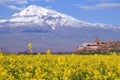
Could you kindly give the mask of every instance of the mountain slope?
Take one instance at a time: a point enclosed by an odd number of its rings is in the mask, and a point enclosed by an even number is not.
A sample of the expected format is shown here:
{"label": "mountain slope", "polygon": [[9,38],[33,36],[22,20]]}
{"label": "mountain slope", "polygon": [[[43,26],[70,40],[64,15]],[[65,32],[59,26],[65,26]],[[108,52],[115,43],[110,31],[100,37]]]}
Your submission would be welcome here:
{"label": "mountain slope", "polygon": [[7,20],[0,20],[0,24],[1,28],[3,26],[9,26],[13,27],[20,26],[37,26],[41,27],[45,26],[49,26],[53,29],[51,30],[55,30],[56,27],[75,27],[79,28],[84,27],[90,27],[97,28],[95,27],[106,28],[115,28],[114,26],[110,25],[96,23],[94,24],[82,21],[79,20],[72,17],[58,12],[50,9],[48,9],[34,5],[32,5],[22,10],[21,12],[13,14],[12,17]]}
{"label": "mountain slope", "polygon": [[33,45],[33,48],[34,52],[45,51],[48,49],[50,49],[54,52],[68,52],[73,51],[75,47],[80,45],[82,42],[86,42],[91,41],[96,37],[98,37],[103,40],[120,40],[120,35],[119,37],[120,31],[120,27],[116,27],[112,25],[103,24],[97,23],[91,23],[79,20],[65,14],[60,13],[56,11],[33,5],[30,6],[22,10],[21,12],[13,14],[9,19],[5,20],[6,19],[0,20],[0,49],[7,52],[19,52],[28,51],[27,45],[30,41]]}

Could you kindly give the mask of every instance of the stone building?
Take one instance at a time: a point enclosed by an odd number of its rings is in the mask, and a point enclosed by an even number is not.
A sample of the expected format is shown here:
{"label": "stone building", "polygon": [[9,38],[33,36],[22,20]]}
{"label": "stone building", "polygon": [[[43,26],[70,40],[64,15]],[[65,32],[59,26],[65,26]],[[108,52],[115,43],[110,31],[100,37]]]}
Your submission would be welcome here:
{"label": "stone building", "polygon": [[100,52],[107,52],[105,53],[110,52],[116,51],[114,52],[120,52],[120,41],[101,41],[97,38],[91,43],[82,43],[82,46],[78,46],[76,49],[76,52],[93,52],[91,53]]}

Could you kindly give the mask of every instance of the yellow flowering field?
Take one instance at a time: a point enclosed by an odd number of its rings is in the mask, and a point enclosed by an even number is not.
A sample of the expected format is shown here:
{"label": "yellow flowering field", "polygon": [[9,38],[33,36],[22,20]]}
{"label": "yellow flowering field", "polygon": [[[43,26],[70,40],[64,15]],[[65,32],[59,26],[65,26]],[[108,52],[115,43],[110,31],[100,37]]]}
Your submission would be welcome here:
{"label": "yellow flowering field", "polygon": [[85,55],[69,54],[61,55],[53,54],[55,55],[49,54],[45,55],[41,54],[31,55],[20,54],[20,55],[15,54],[5,55],[1,52],[0,53],[0,80],[120,80],[120,55]]}

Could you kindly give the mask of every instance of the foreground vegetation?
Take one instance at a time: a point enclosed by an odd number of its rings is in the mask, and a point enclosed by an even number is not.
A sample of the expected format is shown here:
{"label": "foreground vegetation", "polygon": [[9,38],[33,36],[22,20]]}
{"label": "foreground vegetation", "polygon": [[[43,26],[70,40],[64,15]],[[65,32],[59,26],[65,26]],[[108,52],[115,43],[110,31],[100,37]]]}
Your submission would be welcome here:
{"label": "foreground vegetation", "polygon": [[43,54],[29,55],[22,54],[16,55],[18,54],[9,54],[5,55],[4,53],[0,52],[0,80],[120,80],[120,55],[113,54],[111,55],[96,55],[98,54],[92,55],[78,55],[72,54],[66,55],[68,54],[62,55],[50,54],[49,50],[47,54]]}

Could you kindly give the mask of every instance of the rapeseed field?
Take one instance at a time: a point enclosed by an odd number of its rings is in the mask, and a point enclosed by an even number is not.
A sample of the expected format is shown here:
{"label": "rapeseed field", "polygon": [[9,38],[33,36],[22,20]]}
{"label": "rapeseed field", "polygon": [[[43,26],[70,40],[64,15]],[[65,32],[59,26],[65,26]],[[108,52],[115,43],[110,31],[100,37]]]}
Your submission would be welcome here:
{"label": "rapeseed field", "polygon": [[111,55],[96,55],[98,54],[92,55],[86,55],[68,54],[64,55],[50,54],[40,54],[32,55],[18,54],[12,54],[4,55],[4,53],[2,52],[0,52],[0,80],[120,80],[120,55],[113,54]]}

